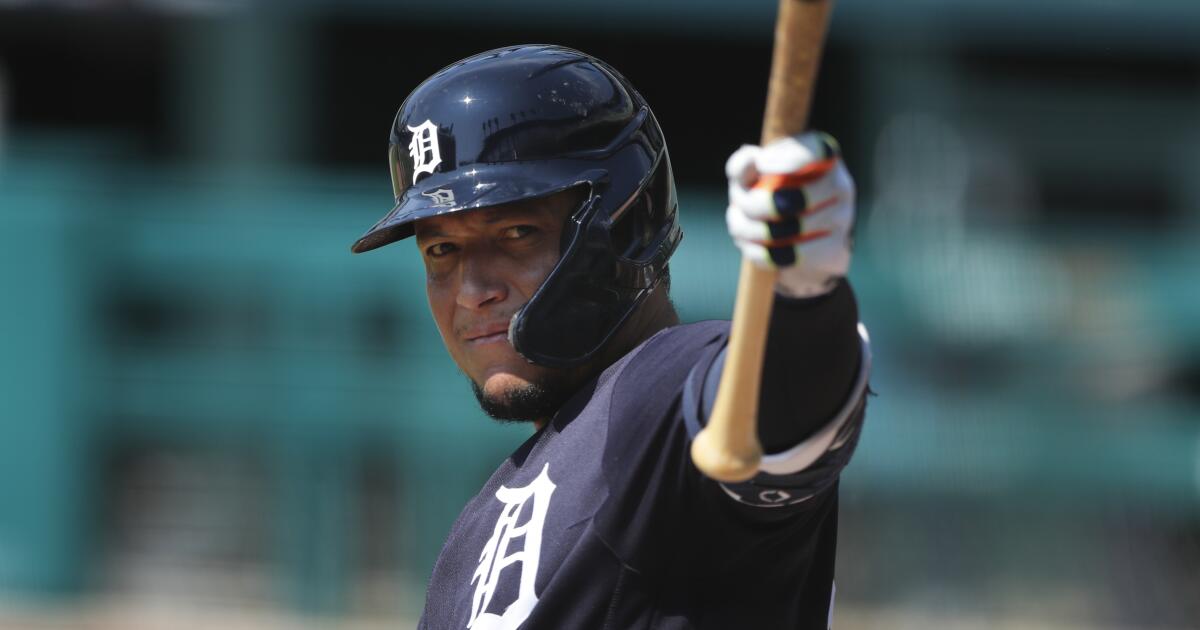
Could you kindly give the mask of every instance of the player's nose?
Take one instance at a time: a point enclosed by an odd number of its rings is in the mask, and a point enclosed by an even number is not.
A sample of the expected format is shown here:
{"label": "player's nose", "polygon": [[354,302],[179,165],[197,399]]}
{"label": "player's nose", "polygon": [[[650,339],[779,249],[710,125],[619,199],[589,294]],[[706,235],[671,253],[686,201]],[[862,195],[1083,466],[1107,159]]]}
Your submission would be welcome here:
{"label": "player's nose", "polygon": [[462,276],[457,297],[457,304],[461,307],[473,310],[483,309],[491,305],[502,303],[508,296],[508,287],[502,276],[498,274],[495,265],[480,257],[464,257],[461,269]]}

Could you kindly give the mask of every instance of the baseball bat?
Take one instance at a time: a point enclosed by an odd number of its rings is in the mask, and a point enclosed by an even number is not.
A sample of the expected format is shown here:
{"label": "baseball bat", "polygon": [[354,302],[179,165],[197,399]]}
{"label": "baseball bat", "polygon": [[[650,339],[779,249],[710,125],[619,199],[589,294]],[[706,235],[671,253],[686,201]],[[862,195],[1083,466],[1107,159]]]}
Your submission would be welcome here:
{"label": "baseball bat", "polygon": [[[762,455],[757,429],[757,415],[765,344],[777,273],[742,260],[728,346],[714,406],[706,427],[695,437],[691,449],[692,461],[706,476],[719,481],[734,482],[749,480],[757,473]],[[833,0],[780,0],[761,144],[801,132],[805,128],[822,47]]]}

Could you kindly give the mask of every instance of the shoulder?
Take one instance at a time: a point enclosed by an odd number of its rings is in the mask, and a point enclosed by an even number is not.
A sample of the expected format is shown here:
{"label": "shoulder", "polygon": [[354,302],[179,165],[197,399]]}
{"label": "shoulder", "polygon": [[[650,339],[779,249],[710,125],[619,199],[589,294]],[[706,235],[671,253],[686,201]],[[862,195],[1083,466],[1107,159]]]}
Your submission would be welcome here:
{"label": "shoulder", "polygon": [[722,338],[728,334],[731,321],[725,320],[706,320],[698,322],[678,325],[664,329],[649,339],[646,343],[677,344],[681,343],[685,344],[698,341],[706,341],[718,338]]}
{"label": "shoulder", "polygon": [[671,408],[680,398],[690,373],[711,363],[725,345],[729,329],[729,321],[711,320],[666,328],[649,338],[624,357],[609,376],[612,383],[610,405],[614,417],[640,422],[648,417],[669,416]]}
{"label": "shoulder", "polygon": [[708,320],[670,327],[660,331],[642,343],[627,355],[626,359],[632,364],[648,362],[663,363],[677,363],[686,362],[695,353],[715,344],[723,344],[728,335],[730,322],[726,320]]}
{"label": "shoulder", "polygon": [[730,321],[710,320],[670,327],[658,332],[631,351],[621,362],[619,373],[615,376],[622,381],[643,381],[647,378],[661,385],[663,378],[681,381],[705,354],[714,354],[725,345],[728,336]]}

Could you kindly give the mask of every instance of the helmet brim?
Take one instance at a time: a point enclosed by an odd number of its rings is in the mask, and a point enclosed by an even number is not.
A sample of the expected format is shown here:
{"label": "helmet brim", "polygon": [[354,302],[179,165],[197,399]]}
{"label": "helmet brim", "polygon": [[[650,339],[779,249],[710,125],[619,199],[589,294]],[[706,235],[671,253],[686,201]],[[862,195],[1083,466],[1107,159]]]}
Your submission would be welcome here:
{"label": "helmet brim", "polygon": [[562,160],[532,161],[478,165],[471,169],[430,175],[404,191],[392,210],[355,242],[350,250],[354,253],[362,253],[413,236],[415,221],[436,216],[493,206],[549,195],[583,183],[596,184],[604,175],[604,171],[597,168],[600,164],[590,160]]}

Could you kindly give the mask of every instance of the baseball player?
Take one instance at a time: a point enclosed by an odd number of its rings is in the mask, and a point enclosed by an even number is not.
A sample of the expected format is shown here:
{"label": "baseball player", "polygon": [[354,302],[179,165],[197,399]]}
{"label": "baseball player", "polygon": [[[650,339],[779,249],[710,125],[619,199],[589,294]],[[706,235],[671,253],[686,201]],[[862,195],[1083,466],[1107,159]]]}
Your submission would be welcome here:
{"label": "baseball player", "polygon": [[647,103],[621,74],[595,57],[557,46],[527,45],[489,51],[452,64],[421,83],[401,105],[390,134],[390,165],[397,205],[352,246],[359,253],[413,236],[425,262],[428,303],[448,352],[470,380],[481,407],[496,419],[530,421],[535,431],[498,468],[455,523],[431,574],[421,629],[605,628],[827,628],[832,615],[838,476],[856,445],[865,405],[870,357],[847,274],[855,190],[831,138],[810,134],[737,150],[728,161],[730,234],[746,259],[780,268],[763,369],[758,431],[766,453],[760,473],[747,483],[721,484],[702,475],[689,460],[689,441],[706,423],[723,363],[730,322],[712,321],[681,325],[669,297],[669,259],[681,239],[673,177],[663,134]]}

